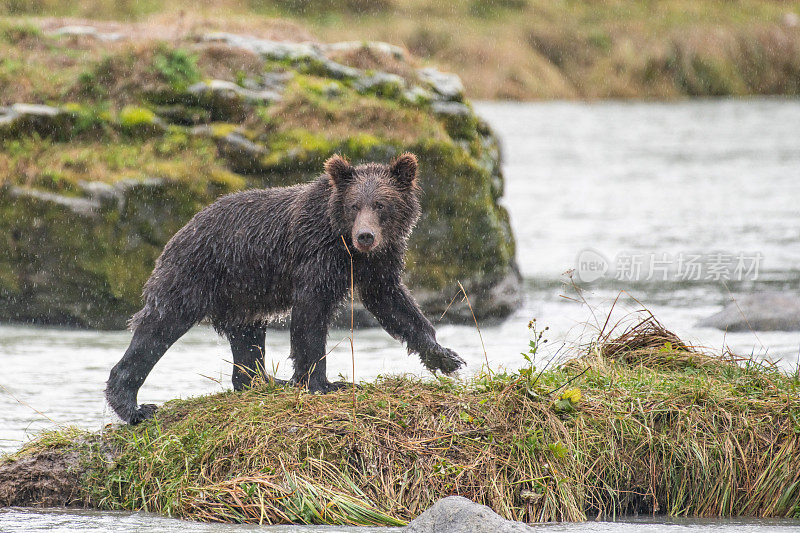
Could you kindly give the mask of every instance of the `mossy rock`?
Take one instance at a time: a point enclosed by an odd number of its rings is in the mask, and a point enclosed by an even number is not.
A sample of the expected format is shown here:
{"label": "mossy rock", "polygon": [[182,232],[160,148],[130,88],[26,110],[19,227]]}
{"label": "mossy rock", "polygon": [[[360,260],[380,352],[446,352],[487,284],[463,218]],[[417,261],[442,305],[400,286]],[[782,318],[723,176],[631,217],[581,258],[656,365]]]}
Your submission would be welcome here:
{"label": "mossy rock", "polygon": [[[507,316],[519,303],[520,292],[513,239],[506,210],[498,204],[503,188],[497,140],[464,99],[460,80],[437,71],[406,68],[407,75],[362,70],[337,63],[324,54],[337,46],[280,43],[227,35],[201,38],[200,43],[183,41],[119,45],[109,51],[81,50],[70,71],[55,77],[48,94],[63,94],[63,101],[47,100],[49,107],[11,106],[5,109],[0,167],[12,169],[0,184],[0,254],[0,320],[120,328],[141,305],[141,289],[166,241],[196,212],[219,196],[248,187],[284,186],[304,182],[320,174],[324,160],[337,152],[355,162],[387,161],[405,151],[415,152],[420,160],[423,214],[411,238],[405,277],[427,313],[441,313],[463,284],[478,319]],[[464,302],[451,308],[444,320],[472,321],[472,312]],[[247,71],[235,70],[228,64],[249,65]]]}
{"label": "mossy rock", "polygon": [[130,134],[147,136],[160,134],[165,130],[165,126],[162,120],[154,113],[145,107],[127,106],[120,111],[118,119],[120,128],[124,131]]}
{"label": "mossy rock", "polygon": [[221,193],[230,192],[230,188],[191,185],[171,180],[145,180],[120,183],[90,197],[72,197],[16,187],[0,187],[0,232],[7,236],[0,244],[0,316],[1,320],[112,329],[124,327],[128,317],[140,307],[141,288],[164,244],[193,214]]}

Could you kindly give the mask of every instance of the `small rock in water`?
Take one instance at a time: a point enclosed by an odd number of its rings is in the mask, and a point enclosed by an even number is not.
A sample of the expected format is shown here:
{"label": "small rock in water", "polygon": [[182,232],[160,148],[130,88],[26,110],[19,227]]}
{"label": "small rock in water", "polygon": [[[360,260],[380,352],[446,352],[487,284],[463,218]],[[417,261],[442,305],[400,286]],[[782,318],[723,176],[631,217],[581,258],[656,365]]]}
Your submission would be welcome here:
{"label": "small rock in water", "polygon": [[711,327],[728,331],[800,331],[800,296],[778,292],[761,292],[739,297],[733,302],[727,305],[719,312],[698,322],[699,327]]}
{"label": "small rock in water", "polygon": [[451,496],[439,500],[427,510],[412,521],[403,529],[407,533],[527,533],[535,530],[524,523],[506,520],[487,507],[460,496]]}

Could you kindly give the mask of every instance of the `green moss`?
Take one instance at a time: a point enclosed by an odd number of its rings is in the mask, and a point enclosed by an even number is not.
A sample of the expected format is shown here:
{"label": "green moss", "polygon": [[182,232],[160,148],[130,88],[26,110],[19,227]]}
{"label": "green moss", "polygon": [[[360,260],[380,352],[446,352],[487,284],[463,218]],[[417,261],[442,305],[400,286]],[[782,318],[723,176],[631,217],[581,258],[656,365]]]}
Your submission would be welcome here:
{"label": "green moss", "polygon": [[453,139],[466,140],[473,140],[477,138],[477,132],[479,120],[475,114],[471,112],[468,114],[443,114],[439,116],[447,132]]}
{"label": "green moss", "polygon": [[28,22],[0,21],[0,39],[10,44],[15,45],[26,42],[37,41],[43,37],[41,29],[37,26]]}
{"label": "green moss", "polygon": [[219,168],[215,168],[210,171],[207,177],[209,183],[211,195],[219,196],[230,192],[246,188],[247,184],[246,180],[241,176],[233,172]]}
{"label": "green moss", "polygon": [[79,135],[86,132],[100,130],[110,122],[111,116],[106,106],[89,106],[74,102],[68,102],[61,106],[61,109],[71,115],[73,119],[72,131],[73,135]]}
{"label": "green moss", "polygon": [[218,138],[224,137],[230,134],[235,132],[239,129],[239,125],[232,123],[218,122],[210,125],[211,132],[213,137]]}
{"label": "green moss", "polygon": [[[455,286],[457,281],[465,282],[469,279],[498,277],[505,274],[514,257],[514,243],[507,228],[507,215],[494,201],[491,193],[489,173],[463,148],[449,143],[421,141],[407,148],[420,158],[420,182],[425,192],[422,196],[423,210],[422,218],[410,241],[408,263],[415,265],[409,272],[409,279],[415,285],[437,290]],[[475,246],[474,235],[481,235],[481,245]]]}
{"label": "green moss", "polygon": [[471,0],[469,7],[469,13],[474,16],[482,18],[494,17],[503,14],[502,11],[507,10],[514,12],[518,12],[524,10],[528,5],[528,0]]}
{"label": "green moss", "polygon": [[385,100],[403,101],[403,91],[405,88],[405,84],[402,80],[392,79],[384,79],[380,77],[373,79],[368,77],[364,80],[357,80],[351,83],[351,86],[361,94],[369,94]]}
{"label": "green moss", "polygon": [[0,298],[8,298],[12,295],[19,295],[20,289],[21,287],[18,275],[12,267],[11,261],[8,260],[12,257],[8,257],[3,260],[0,260]]}
{"label": "green moss", "polygon": [[310,96],[316,97],[319,99],[326,99],[330,93],[343,93],[346,89],[345,84],[337,80],[332,80],[324,76],[324,72],[320,75],[297,75],[292,79],[291,84],[300,92]]}
{"label": "green moss", "polygon": [[676,83],[688,94],[693,95],[727,96],[745,93],[745,87],[734,66],[722,59],[697,55],[693,55],[689,58],[684,58],[676,72]]}
{"label": "green moss", "polygon": [[127,106],[119,112],[119,122],[122,127],[126,129],[133,129],[139,127],[152,125],[157,119],[156,115],[148,109],[140,107]]}
{"label": "green moss", "polygon": [[201,75],[197,65],[197,56],[181,48],[172,48],[166,44],[158,47],[153,59],[153,69],[157,73],[168,83],[171,88],[177,92],[184,92],[192,84],[200,81]]}
{"label": "green moss", "polygon": [[75,0],[8,0],[0,4],[0,14],[16,16],[24,15],[28,16],[71,17],[106,19],[136,20],[146,15],[160,11],[170,4],[161,0],[148,0],[105,2],[98,3]]}
{"label": "green moss", "polygon": [[[261,158],[261,163],[264,168],[280,172],[307,172],[313,170],[319,171],[325,159],[335,151],[335,145],[323,135],[296,128],[272,137],[268,146],[268,154]],[[294,176],[294,181],[301,176]]]}
{"label": "green moss", "polygon": [[358,133],[342,141],[339,149],[345,156],[354,161],[385,160],[387,153],[392,153],[397,151],[399,147],[368,133]]}

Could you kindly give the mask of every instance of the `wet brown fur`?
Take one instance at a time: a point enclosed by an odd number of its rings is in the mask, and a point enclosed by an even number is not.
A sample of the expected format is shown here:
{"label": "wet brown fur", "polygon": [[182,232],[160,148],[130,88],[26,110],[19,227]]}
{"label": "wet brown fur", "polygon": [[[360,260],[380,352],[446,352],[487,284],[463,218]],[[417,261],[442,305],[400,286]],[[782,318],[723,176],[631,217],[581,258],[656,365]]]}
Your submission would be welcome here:
{"label": "wet brown fur", "polygon": [[[420,213],[417,179],[417,159],[411,154],[403,154],[389,165],[372,163],[353,166],[337,155],[325,162],[325,174],[312,182],[292,187],[242,191],[220,199],[200,212],[168,242],[144,288],[145,307],[130,320],[134,336],[122,360],[113,368],[105,392],[110,405],[124,420],[135,423],[153,415],[154,405],[137,405],[138,390],[153,367],[170,345],[204,317],[210,319],[215,328],[229,339],[234,358],[233,385],[238,390],[249,385],[254,375],[264,372],[265,324],[272,318],[290,313],[291,357],[295,366],[291,382],[322,393],[339,387],[326,378],[325,344],[329,322],[336,308],[349,292],[352,254],[353,282],[364,304],[388,332],[406,344],[409,351],[418,353],[426,367],[451,373],[465,363],[457,355],[436,342],[434,328],[422,314],[401,279],[406,242]],[[371,232],[370,246],[359,245],[358,232]]]}

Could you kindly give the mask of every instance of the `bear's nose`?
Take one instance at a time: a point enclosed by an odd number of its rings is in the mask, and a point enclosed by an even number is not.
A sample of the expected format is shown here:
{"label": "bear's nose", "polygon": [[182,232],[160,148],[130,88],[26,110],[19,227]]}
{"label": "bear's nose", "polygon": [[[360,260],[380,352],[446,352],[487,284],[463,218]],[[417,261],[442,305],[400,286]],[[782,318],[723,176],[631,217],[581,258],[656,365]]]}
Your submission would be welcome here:
{"label": "bear's nose", "polygon": [[364,247],[369,247],[373,244],[374,240],[374,234],[369,231],[362,231],[357,234],[357,238],[358,244]]}

